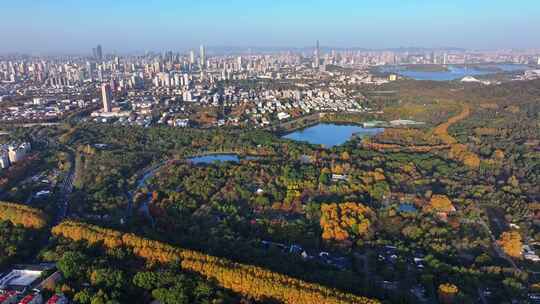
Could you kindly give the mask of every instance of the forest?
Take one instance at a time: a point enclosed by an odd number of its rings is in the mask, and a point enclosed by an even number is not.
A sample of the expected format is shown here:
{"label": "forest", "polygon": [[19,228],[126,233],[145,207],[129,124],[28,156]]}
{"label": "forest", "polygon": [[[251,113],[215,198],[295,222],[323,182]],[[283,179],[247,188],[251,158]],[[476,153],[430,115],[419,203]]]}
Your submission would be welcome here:
{"label": "forest", "polygon": [[162,243],[139,237],[133,234],[120,232],[75,222],[64,222],[52,229],[53,235],[69,238],[75,241],[84,240],[91,244],[102,243],[108,248],[112,249],[126,247],[133,250],[134,254],[150,261],[165,263],[179,262],[182,269],[198,273],[207,278],[215,280],[222,286],[233,291],[252,297],[257,300],[273,299],[283,303],[312,303],[321,301],[325,303],[378,303],[377,301],[344,293],[315,284],[309,283],[253,266],[236,263],[223,259],[188,250],[178,248]]}
{"label": "forest", "polygon": [[[421,126],[390,128],[371,138],[355,138],[331,148],[283,139],[273,132],[226,127],[209,129],[156,127],[104,127],[95,123],[65,124],[49,131],[42,128],[12,131],[12,138],[49,138],[49,143],[38,149],[40,155],[49,150],[47,164],[58,164],[61,178],[74,170],[74,190],[67,195],[70,202],[69,220],[52,229],[55,236],[40,253],[40,259],[58,262],[60,270],[68,277],[61,288],[79,303],[121,303],[137,297],[169,303],[235,303],[239,301],[258,303],[286,302],[291,303],[377,301],[392,303],[417,303],[410,290],[420,290],[426,298],[440,302],[473,303],[480,288],[490,288],[493,297],[509,303],[514,299],[524,299],[540,282],[535,274],[540,268],[525,258],[525,246],[537,250],[540,243],[540,110],[538,81],[486,88],[475,84],[417,82],[405,80],[384,85],[382,89],[395,92],[396,101],[385,103],[381,115],[325,115],[326,120],[357,122],[369,119],[409,119],[426,123]],[[55,216],[55,197],[30,207],[0,202],[0,219],[6,233],[0,249],[6,256],[4,265],[28,257],[37,250],[25,247],[26,240],[34,240]],[[238,161],[195,164],[189,158],[209,153],[236,153]],[[107,270],[108,262],[118,266]]]}

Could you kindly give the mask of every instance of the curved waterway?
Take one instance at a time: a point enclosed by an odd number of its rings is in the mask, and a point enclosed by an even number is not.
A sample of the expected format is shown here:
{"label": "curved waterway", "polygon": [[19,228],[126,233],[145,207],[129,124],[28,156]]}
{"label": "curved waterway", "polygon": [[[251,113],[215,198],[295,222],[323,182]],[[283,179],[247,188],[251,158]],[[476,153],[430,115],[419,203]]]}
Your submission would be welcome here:
{"label": "curved waterway", "polygon": [[[217,162],[232,162],[237,163],[241,160],[238,154],[216,153],[210,153],[186,158],[187,161],[195,165],[206,164],[211,164]],[[134,194],[142,188],[146,186],[149,179],[151,179],[161,168],[169,163],[169,161],[165,161],[149,168],[144,170],[141,177],[137,181],[136,188],[128,193],[128,213],[131,214],[133,205]],[[148,206],[151,200],[151,196],[150,192],[141,204],[138,210],[142,212],[153,222],[153,219],[149,211]],[[250,156],[246,156],[245,160],[255,160],[259,157]]]}
{"label": "curved waterway", "polygon": [[237,163],[241,160],[237,154],[208,154],[206,155],[202,155],[189,158],[187,160],[192,163],[197,165],[198,164],[210,164],[216,162],[232,162]]}

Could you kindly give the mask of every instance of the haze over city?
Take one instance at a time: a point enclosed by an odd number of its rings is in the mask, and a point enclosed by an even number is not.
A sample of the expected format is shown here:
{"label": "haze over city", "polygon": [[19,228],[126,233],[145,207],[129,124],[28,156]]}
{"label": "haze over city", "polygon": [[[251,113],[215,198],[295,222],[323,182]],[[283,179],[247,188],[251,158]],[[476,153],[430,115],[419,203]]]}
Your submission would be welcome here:
{"label": "haze over city", "polygon": [[0,9],[3,13],[0,23],[0,53],[17,52],[40,53],[82,53],[99,43],[106,45],[108,50],[117,52],[177,50],[193,48],[201,44],[213,46],[262,47],[310,47],[316,39],[321,40],[322,46],[374,48],[423,47],[431,48],[454,47],[473,49],[518,48],[540,48],[540,23],[537,19],[540,14],[540,2],[534,0],[512,1],[497,0],[491,1],[449,1],[401,0],[367,1],[341,0],[334,1],[308,0],[291,1],[277,0],[250,1],[246,0],[218,1],[166,1],[119,0],[75,1],[65,0],[49,1],[22,0],[18,1],[2,1]]}

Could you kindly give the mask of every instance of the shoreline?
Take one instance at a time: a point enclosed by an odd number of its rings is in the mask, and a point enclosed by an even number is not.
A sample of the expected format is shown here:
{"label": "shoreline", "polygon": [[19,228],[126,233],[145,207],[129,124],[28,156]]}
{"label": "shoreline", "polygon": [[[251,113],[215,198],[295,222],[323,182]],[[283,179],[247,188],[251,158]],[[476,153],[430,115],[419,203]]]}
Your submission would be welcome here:
{"label": "shoreline", "polygon": [[[322,118],[330,116],[337,113],[331,112],[319,112],[306,116],[300,117],[290,121],[285,122],[282,124],[292,125],[296,125],[296,123],[301,122],[307,120],[308,123],[290,128],[283,129],[279,126],[270,126],[267,130],[273,133],[278,137],[282,137],[289,134],[321,124],[332,124],[344,126],[356,126],[368,129],[384,128],[391,127],[388,125],[371,127],[367,127],[364,125],[370,121],[358,122],[348,121],[336,119],[325,120]],[[318,115],[318,119],[309,120],[313,115]],[[368,113],[362,113],[365,114],[370,114]]]}

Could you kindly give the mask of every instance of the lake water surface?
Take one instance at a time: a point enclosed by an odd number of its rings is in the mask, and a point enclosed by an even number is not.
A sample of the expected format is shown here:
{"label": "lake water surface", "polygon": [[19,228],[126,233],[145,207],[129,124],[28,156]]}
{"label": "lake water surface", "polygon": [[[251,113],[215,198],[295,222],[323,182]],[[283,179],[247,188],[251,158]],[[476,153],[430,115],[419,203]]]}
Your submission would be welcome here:
{"label": "lake water surface", "polygon": [[365,136],[373,136],[385,130],[381,128],[365,128],[354,125],[344,125],[328,123],[319,123],[317,125],[293,132],[282,137],[284,138],[299,141],[309,142],[310,144],[323,145],[328,148],[343,144],[350,139],[355,134],[362,137]]}
{"label": "lake water surface", "polygon": [[494,74],[502,72],[514,72],[527,70],[527,65],[511,64],[495,64],[491,65],[486,65],[485,68],[480,68],[448,65],[448,71],[417,71],[408,69],[403,66],[386,66],[381,68],[381,71],[387,73],[396,73],[402,76],[418,80],[450,81],[452,80],[461,79],[467,76],[477,76]]}

